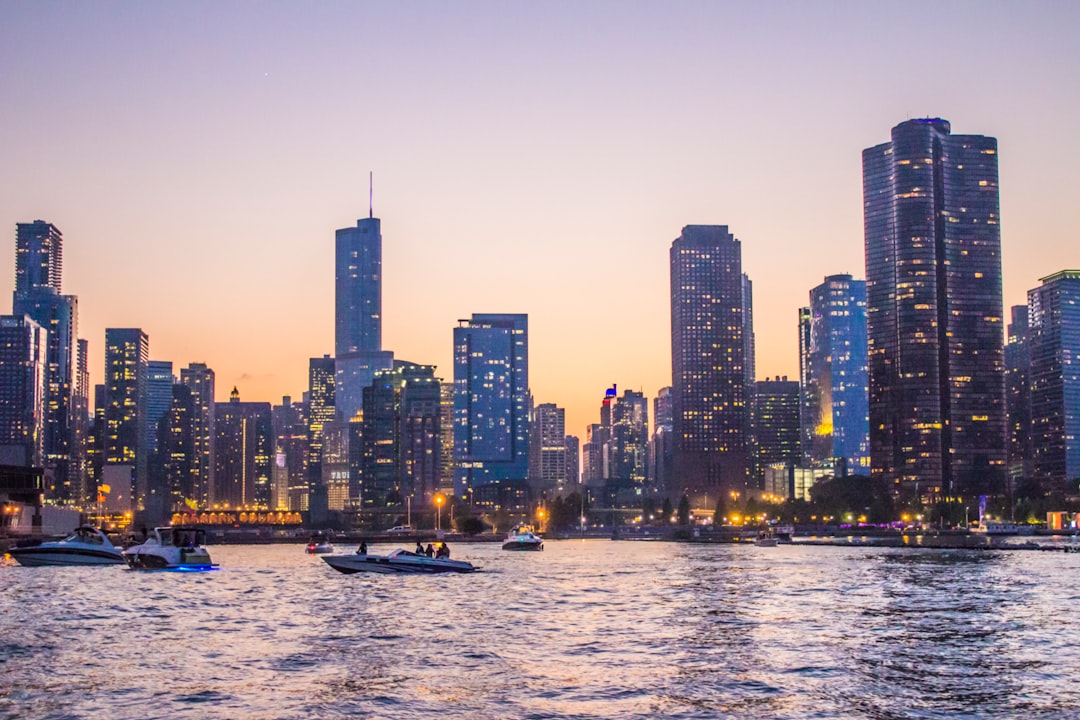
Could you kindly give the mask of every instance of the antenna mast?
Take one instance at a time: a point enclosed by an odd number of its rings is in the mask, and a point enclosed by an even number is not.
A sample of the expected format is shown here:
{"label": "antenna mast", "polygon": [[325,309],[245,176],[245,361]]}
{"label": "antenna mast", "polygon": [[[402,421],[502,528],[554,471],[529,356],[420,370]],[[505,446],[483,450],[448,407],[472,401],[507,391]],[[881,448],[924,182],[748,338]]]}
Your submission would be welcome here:
{"label": "antenna mast", "polygon": [[373,217],[373,171],[369,171],[369,219]]}

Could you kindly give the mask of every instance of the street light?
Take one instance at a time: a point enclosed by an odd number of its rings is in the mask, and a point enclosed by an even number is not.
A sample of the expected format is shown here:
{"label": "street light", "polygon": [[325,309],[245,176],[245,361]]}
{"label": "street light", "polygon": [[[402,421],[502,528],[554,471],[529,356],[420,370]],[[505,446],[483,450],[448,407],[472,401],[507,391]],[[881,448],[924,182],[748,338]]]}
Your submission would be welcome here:
{"label": "street light", "polygon": [[436,495],[435,500],[437,507],[437,518],[436,529],[437,531],[441,529],[441,507],[444,501],[443,495]]}

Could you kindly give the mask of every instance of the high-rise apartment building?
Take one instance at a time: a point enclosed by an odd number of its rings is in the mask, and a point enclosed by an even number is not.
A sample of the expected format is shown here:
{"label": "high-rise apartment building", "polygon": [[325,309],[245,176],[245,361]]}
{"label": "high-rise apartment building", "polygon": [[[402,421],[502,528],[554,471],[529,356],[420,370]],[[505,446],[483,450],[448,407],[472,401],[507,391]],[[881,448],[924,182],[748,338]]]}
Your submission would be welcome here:
{"label": "high-rise apartment building", "polygon": [[533,450],[531,462],[531,485],[535,491],[551,493],[555,495],[561,494],[568,483],[565,420],[565,410],[552,403],[541,403],[533,408],[533,419],[531,435]]}
{"label": "high-rise apartment building", "polygon": [[434,374],[435,366],[396,361],[394,370],[378,372],[372,385],[365,390],[361,436],[363,506],[384,507],[409,502],[413,508],[435,508],[434,499],[440,488],[442,441],[442,401],[441,382]]}
{"label": "high-rise apartment building", "polygon": [[649,466],[648,479],[661,495],[668,495],[674,492],[673,486],[674,482],[672,467],[674,448],[672,395],[670,386],[660,389],[654,401],[654,426],[649,448]]}
{"label": "high-rise apartment building", "polygon": [[624,390],[623,394],[611,407],[609,442],[610,476],[626,486],[639,490],[644,486],[646,478],[647,452],[649,424],[648,401],[640,391]]}
{"label": "high-rise apartment building", "polygon": [[839,474],[869,473],[870,462],[865,281],[854,280],[850,274],[827,276],[823,283],[811,290],[809,307],[800,310],[800,358],[802,393],[802,458],[812,464],[835,463]]}
{"label": "high-rise apartment building", "polygon": [[1033,466],[1034,452],[1032,440],[1031,391],[1031,372],[1032,348],[1028,305],[1020,305],[1011,307],[1011,322],[1008,327],[1008,339],[1005,349],[1007,424],[1008,430],[1008,473],[1010,485],[1015,488],[1021,480],[1033,477]]}
{"label": "high-rise apartment building", "polygon": [[772,380],[757,381],[753,400],[753,433],[758,487],[762,487],[766,468],[776,465],[797,465],[801,459],[800,414],[800,387],[798,382],[778,377]]}
{"label": "high-rise apartment building", "polygon": [[741,263],[741,244],[725,226],[689,225],[673,243],[670,250],[672,341],[672,393],[674,444],[673,477],[676,487],[668,487],[669,494],[686,494],[692,497],[744,488],[747,479],[749,418],[747,402],[745,299],[746,288]]}
{"label": "high-rise apartment building", "polygon": [[0,316],[0,465],[27,466],[41,467],[44,453],[45,404],[47,368],[47,332],[27,315]]}
{"label": "high-rise apartment building", "polygon": [[138,328],[107,328],[105,334],[105,409],[104,464],[108,466],[127,465],[132,479],[132,488],[113,489],[123,497],[131,498],[132,511],[144,511],[148,488],[147,425],[147,405],[149,342],[148,335]]}
{"label": "high-rise apartment building", "polygon": [[463,498],[466,492],[488,484],[527,483],[529,454],[528,316],[524,314],[474,314],[470,320],[461,320],[454,330],[454,430],[455,494]]}
{"label": "high-rise apartment building", "polygon": [[190,363],[187,368],[181,368],[180,383],[191,391],[191,397],[194,408],[192,434],[193,452],[190,493],[189,499],[195,501],[200,508],[210,507],[215,493],[215,454],[216,432],[215,372],[204,363]]}
{"label": "high-rise apartment building", "polygon": [[86,483],[79,457],[81,449],[76,446],[75,412],[78,359],[78,304],[76,296],[62,294],[62,261],[63,239],[59,229],[47,222],[39,220],[30,223],[19,223],[16,227],[16,273],[12,312],[15,316],[26,315],[48,331],[46,391],[42,464],[45,469],[47,497],[56,503],[82,505]]}
{"label": "high-rise apartment building", "polygon": [[370,386],[376,372],[393,368],[393,353],[381,349],[382,306],[381,302],[382,254],[381,220],[370,217],[358,219],[356,227],[339,229],[336,233],[335,269],[335,306],[336,414],[344,423],[352,420],[362,408],[364,388]]}
{"label": "high-rise apartment building", "polygon": [[1059,494],[1075,493],[1080,476],[1080,270],[1065,270],[1041,279],[1042,285],[1028,292],[1031,351],[1030,382],[1033,473],[1045,490]]}
{"label": "high-rise apartment building", "polygon": [[871,472],[922,496],[953,496],[1000,492],[1003,488],[1006,454],[1002,301],[997,139],[978,135],[953,135],[948,121],[928,118],[905,121],[893,128],[890,141],[863,151]]}
{"label": "high-rise apartment building", "polygon": [[272,429],[275,445],[271,507],[277,510],[304,511],[308,509],[307,463],[309,450],[308,431],[304,402],[294,402],[290,396],[284,396],[281,405],[272,407]]}
{"label": "high-rise apartment building", "polygon": [[217,403],[215,410],[215,505],[228,508],[269,509],[271,490],[272,465],[274,453],[270,404],[266,402],[240,402],[238,389],[233,388],[229,403]]}

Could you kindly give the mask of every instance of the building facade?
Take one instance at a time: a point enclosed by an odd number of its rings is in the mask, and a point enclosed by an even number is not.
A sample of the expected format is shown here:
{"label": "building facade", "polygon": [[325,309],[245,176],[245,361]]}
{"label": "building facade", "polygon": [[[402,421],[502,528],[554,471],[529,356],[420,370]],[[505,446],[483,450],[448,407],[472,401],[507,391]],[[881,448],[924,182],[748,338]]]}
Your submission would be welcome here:
{"label": "building facade", "polygon": [[454,492],[458,497],[487,484],[527,483],[529,472],[529,411],[528,316],[524,314],[474,314],[470,320],[461,320],[454,330],[454,453],[455,475]]}
{"label": "building facade", "polygon": [[1003,491],[1006,454],[1001,266],[997,148],[996,138],[977,135],[953,135],[948,121],[928,118],[906,121],[893,128],[890,141],[863,151],[863,166],[871,456],[871,471],[903,489],[924,497],[990,494]]}
{"label": "building facade", "polygon": [[868,474],[870,469],[867,346],[865,281],[854,280],[850,274],[827,276],[823,283],[810,291],[810,306],[800,311],[800,331],[802,400],[802,458],[811,464],[834,463],[841,474]]}
{"label": "building facade", "polygon": [[215,476],[216,482],[213,506],[235,509],[269,509],[271,490],[273,443],[270,404],[265,402],[240,402],[238,389],[233,388],[229,403],[217,403],[215,410]]}
{"label": "building facade", "polygon": [[28,316],[0,316],[0,465],[31,467],[41,468],[44,454],[45,405],[47,368],[47,332]]}
{"label": "building facade", "polygon": [[1028,292],[1028,305],[1031,339],[1030,390],[1032,462],[1034,476],[1046,491],[1057,494],[1075,493],[1080,479],[1080,270],[1066,270],[1041,279],[1042,285]]}
{"label": "building facade", "polygon": [[741,242],[723,226],[686,226],[670,248],[672,356],[672,392],[674,447],[673,467],[674,493],[696,497],[742,489],[747,483],[749,417],[747,403],[746,347],[744,306],[744,279],[741,263]]}
{"label": "building facade", "polygon": [[204,363],[190,363],[187,368],[182,368],[180,374],[180,383],[189,389],[194,409],[192,419],[192,435],[193,451],[190,493],[189,499],[193,501],[201,508],[210,507],[215,491],[215,455],[216,431],[215,372]]}
{"label": "building facade", "polygon": [[107,328],[105,334],[105,425],[103,459],[105,466],[127,466],[130,470],[132,488],[114,489],[119,495],[130,498],[132,511],[144,511],[148,488],[147,408],[149,345],[148,335],[139,328]]}

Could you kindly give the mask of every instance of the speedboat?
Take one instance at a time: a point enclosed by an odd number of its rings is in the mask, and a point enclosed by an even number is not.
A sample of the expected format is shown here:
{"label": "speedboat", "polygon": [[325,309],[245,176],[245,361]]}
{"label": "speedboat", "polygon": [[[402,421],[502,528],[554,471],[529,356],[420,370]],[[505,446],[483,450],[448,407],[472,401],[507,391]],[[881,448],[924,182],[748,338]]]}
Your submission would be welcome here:
{"label": "speedboat", "polygon": [[423,574],[453,572],[459,573],[472,572],[476,569],[471,563],[447,558],[436,558],[399,548],[387,555],[356,554],[352,555],[328,555],[321,558],[334,569],[346,574],[369,572],[385,574],[402,573]]}
{"label": "speedboat", "polygon": [[89,526],[79,526],[66,537],[57,541],[42,542],[38,544],[10,548],[7,552],[23,566],[88,565],[111,565],[124,563],[124,558],[120,549],[116,547],[102,531],[97,528]]}
{"label": "speedboat", "polygon": [[326,554],[334,552],[334,547],[327,536],[319,533],[312,535],[306,547],[307,554]]}
{"label": "speedboat", "polygon": [[132,569],[163,570],[208,570],[217,567],[211,561],[210,555],[203,545],[205,541],[205,530],[199,528],[184,526],[155,527],[153,532],[140,544],[130,546],[123,551],[124,558]]}
{"label": "speedboat", "polygon": [[502,544],[502,549],[507,550],[543,550],[543,540],[540,536],[536,535],[532,527],[526,526],[519,526],[512,529]]}

